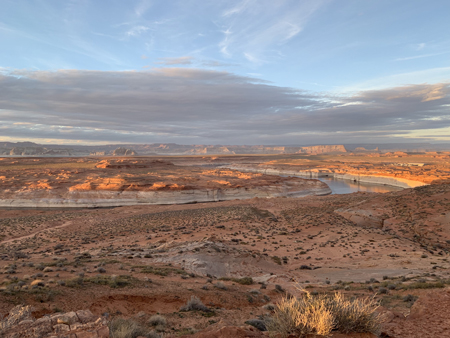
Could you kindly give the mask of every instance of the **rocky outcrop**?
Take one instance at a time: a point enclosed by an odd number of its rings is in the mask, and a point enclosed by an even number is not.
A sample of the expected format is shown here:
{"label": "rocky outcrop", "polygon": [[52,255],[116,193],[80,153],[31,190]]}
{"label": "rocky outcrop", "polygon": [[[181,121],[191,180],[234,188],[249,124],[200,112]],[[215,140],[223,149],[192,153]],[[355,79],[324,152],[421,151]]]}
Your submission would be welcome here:
{"label": "rocky outcrop", "polygon": [[363,210],[359,209],[338,209],[334,212],[349,220],[359,226],[365,228],[372,228],[383,229],[384,225],[385,217],[383,219],[383,210],[373,210],[367,209]]}
{"label": "rocky outcrop", "polygon": [[236,152],[232,151],[226,147],[220,147],[212,146],[214,147],[194,148],[184,153],[187,154],[218,154],[216,155],[223,154],[236,154],[234,153]]}
{"label": "rocky outcrop", "polygon": [[6,148],[0,149],[0,155],[19,156],[69,156],[73,155],[72,149],[68,148],[63,148],[59,149],[59,148],[48,149],[44,147],[34,146],[24,147],[18,147]]}
{"label": "rocky outcrop", "polygon": [[115,149],[112,154],[114,156],[136,156],[137,154],[134,150],[122,147],[118,147],[120,148]]}
{"label": "rocky outcrop", "polygon": [[197,189],[179,190],[147,191],[108,191],[104,190],[90,191],[67,191],[60,195],[50,190],[46,190],[42,189],[28,192],[22,192],[8,198],[4,198],[0,200],[0,207],[86,207],[90,208],[97,207],[104,207],[138,205],[154,205],[195,203],[250,199],[257,197],[261,198],[286,197],[304,197],[310,195],[326,195],[331,193],[330,189],[326,184],[319,181],[311,181],[311,183],[306,184],[286,184],[270,186],[248,187],[225,189]]}
{"label": "rocky outcrop", "polygon": [[317,146],[313,146],[301,147],[301,150],[297,152],[300,153],[314,154],[313,155],[328,153],[332,153],[336,152],[343,153],[347,152],[346,148],[342,145],[319,145]]}
{"label": "rocky outcrop", "polygon": [[42,155],[46,152],[45,148],[41,147],[15,147],[10,150],[10,151],[9,155],[16,156],[29,156]]}
{"label": "rocky outcrop", "polygon": [[[325,195],[332,192],[326,184],[317,180],[311,180],[246,173],[225,169],[184,166],[177,166],[170,162],[161,160],[128,158],[108,159],[96,162],[89,161],[87,170],[67,170],[71,165],[79,166],[79,159],[40,159],[29,159],[21,161],[25,165],[41,165],[37,168],[23,170],[16,159],[4,160],[3,165],[10,164],[10,170],[0,171],[0,181],[2,185],[0,192],[0,206],[7,207],[106,207],[134,205],[183,204],[188,203],[226,201],[236,199],[284,197],[301,197],[311,195]],[[57,163],[67,168],[43,172],[41,168],[49,164],[53,165]]]}
{"label": "rocky outcrop", "polygon": [[19,305],[12,309],[6,319],[0,322],[0,336],[3,338],[42,338],[59,337],[82,338],[110,338],[109,329],[105,318],[95,316],[88,310],[80,310],[75,312],[61,313],[43,317],[36,320],[31,315],[31,307]]}

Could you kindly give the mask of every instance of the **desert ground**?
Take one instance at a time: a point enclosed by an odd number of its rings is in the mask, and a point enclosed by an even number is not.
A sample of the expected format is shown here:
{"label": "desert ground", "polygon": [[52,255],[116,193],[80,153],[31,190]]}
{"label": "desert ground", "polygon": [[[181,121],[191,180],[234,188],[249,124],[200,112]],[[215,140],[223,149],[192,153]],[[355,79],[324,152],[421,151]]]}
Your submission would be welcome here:
{"label": "desert ground", "polygon": [[[121,317],[135,320],[162,337],[269,337],[268,333],[248,324],[249,319],[259,321],[272,315],[274,306],[284,297],[307,291],[314,295],[341,293],[350,299],[369,297],[377,301],[383,320],[378,336],[398,338],[450,337],[450,311],[450,282],[450,153],[420,153],[348,154],[297,155],[207,156],[44,158],[5,157],[0,159],[1,199],[5,201],[37,201],[50,198],[59,202],[51,208],[18,207],[13,203],[0,209],[0,313],[6,317],[18,305],[31,305],[33,320],[19,321],[0,333],[7,337],[93,337],[108,336],[104,328],[111,319]],[[319,180],[291,176],[296,171],[316,175],[347,174],[353,177],[385,177],[410,186],[396,192],[372,193],[334,194]],[[135,193],[170,194],[170,203],[131,202]],[[81,310],[91,311],[92,323],[78,316],[77,324],[56,320],[63,315]],[[187,192],[191,194],[216,192],[213,201],[183,199],[173,192]],[[200,299],[208,311],[180,311],[193,296]],[[127,204],[98,208],[98,200],[113,201],[118,194]],[[45,333],[39,333],[32,328],[48,319],[53,322]],[[374,337],[374,335],[343,335],[336,333],[334,337]],[[268,176],[267,169],[280,174]],[[161,316],[165,320],[155,321],[155,315]]]}

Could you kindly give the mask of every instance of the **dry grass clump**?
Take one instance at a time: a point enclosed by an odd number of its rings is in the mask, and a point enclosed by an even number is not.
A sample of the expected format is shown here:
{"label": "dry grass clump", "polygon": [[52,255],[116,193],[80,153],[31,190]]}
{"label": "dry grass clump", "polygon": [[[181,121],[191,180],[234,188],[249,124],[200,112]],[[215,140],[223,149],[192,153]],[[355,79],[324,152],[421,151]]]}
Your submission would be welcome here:
{"label": "dry grass clump", "polygon": [[164,331],[165,327],[167,326],[167,322],[166,318],[160,315],[154,315],[149,319],[148,324],[149,326],[154,327],[154,329],[158,332]]}
{"label": "dry grass clump", "polygon": [[167,322],[166,318],[160,315],[154,315],[149,319],[148,324],[151,326],[166,326]]}
{"label": "dry grass clump", "polygon": [[333,331],[337,331],[345,333],[354,332],[370,332],[375,333],[379,331],[381,322],[381,316],[375,312],[378,306],[374,299],[367,298],[363,299],[345,300],[342,294],[336,292],[333,296],[327,295],[320,295],[314,296],[308,292],[304,292],[302,296],[289,298],[285,297],[276,305],[273,317],[267,321],[267,328],[272,334],[279,333],[284,337],[293,334],[299,337],[303,337],[309,334],[328,335]]}
{"label": "dry grass clump", "polygon": [[378,313],[376,311],[379,305],[374,298],[367,298],[346,300],[343,295],[339,293],[335,293],[334,296],[330,297],[328,306],[335,317],[335,330],[345,333],[354,332],[358,332],[362,333],[367,332],[375,333],[379,331],[382,320],[382,316]]}
{"label": "dry grass clump", "polygon": [[154,331],[150,331],[138,323],[131,319],[118,318],[114,318],[109,324],[110,334],[111,338],[136,338],[140,336],[151,338],[158,338],[161,336]]}
{"label": "dry grass clump", "polygon": [[266,327],[271,332],[278,332],[285,336],[292,334],[296,335],[300,337],[310,334],[328,335],[334,327],[334,318],[330,310],[326,306],[327,303],[325,297],[314,297],[307,293],[304,297],[298,298],[294,297],[290,298],[285,297],[276,305],[274,315],[272,319],[268,321]]}

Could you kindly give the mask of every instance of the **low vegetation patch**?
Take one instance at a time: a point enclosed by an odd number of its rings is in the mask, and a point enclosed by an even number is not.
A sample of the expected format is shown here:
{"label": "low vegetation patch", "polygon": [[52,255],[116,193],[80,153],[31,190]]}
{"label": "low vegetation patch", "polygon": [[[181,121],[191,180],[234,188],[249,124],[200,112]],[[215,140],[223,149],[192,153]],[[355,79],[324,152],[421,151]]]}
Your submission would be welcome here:
{"label": "low vegetation patch", "polygon": [[153,331],[151,331],[146,328],[132,319],[114,318],[109,324],[110,334],[111,338],[136,338],[140,336],[151,338],[157,338],[161,336]]}
{"label": "low vegetation patch", "polygon": [[281,257],[275,256],[273,256],[271,257],[273,261],[277,264],[281,265],[282,263],[282,262],[280,258]]}
{"label": "low vegetation patch", "polygon": [[184,270],[173,268],[158,267],[148,266],[134,266],[131,268],[141,268],[141,273],[153,274],[161,276],[167,276],[172,273],[183,275],[187,275],[188,273]]}
{"label": "low vegetation patch", "polygon": [[363,333],[367,332],[376,333],[379,331],[382,320],[381,316],[375,312],[379,306],[373,298],[346,300],[342,294],[336,293],[333,295],[318,295],[314,296],[308,292],[304,292],[301,297],[285,297],[276,305],[273,317],[267,321],[266,326],[272,335],[280,334],[284,337],[293,334],[299,337],[304,337],[310,334],[329,335],[332,331],[336,331],[346,333],[354,332]]}
{"label": "low vegetation patch", "polygon": [[219,279],[221,280],[228,281],[232,281],[239,284],[244,285],[251,285],[253,284],[253,280],[251,277],[235,278],[223,277]]}
{"label": "low vegetation patch", "polygon": [[84,285],[93,284],[102,285],[106,285],[112,288],[119,288],[127,286],[131,284],[135,280],[133,277],[125,275],[113,276],[109,276],[97,275],[99,276],[88,277],[90,278],[77,277],[72,279],[66,280],[63,286],[72,287],[72,288],[81,287]]}
{"label": "low vegetation patch", "polygon": [[436,282],[415,282],[408,284],[403,284],[401,288],[405,290],[416,289],[427,289],[440,288],[444,288],[447,283],[448,285],[448,281],[444,282],[442,281],[438,281]]}
{"label": "low vegetation patch", "polygon": [[194,311],[211,312],[211,310],[203,304],[203,303],[198,297],[194,296],[192,296],[190,300],[187,303],[187,304],[180,308],[180,311]]}

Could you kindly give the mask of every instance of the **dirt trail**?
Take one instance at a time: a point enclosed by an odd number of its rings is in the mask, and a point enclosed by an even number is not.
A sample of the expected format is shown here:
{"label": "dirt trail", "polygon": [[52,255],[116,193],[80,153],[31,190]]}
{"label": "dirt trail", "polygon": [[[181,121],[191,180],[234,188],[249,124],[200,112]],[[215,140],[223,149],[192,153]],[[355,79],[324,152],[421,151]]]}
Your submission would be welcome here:
{"label": "dirt trail", "polygon": [[74,222],[70,221],[68,221],[64,223],[64,224],[48,228],[35,232],[31,234],[19,237],[9,239],[4,241],[0,241],[0,245],[3,244],[7,244],[12,242],[21,240],[33,237],[34,236],[41,233],[47,232],[50,230],[60,229],[68,226],[72,224]]}

